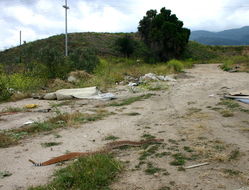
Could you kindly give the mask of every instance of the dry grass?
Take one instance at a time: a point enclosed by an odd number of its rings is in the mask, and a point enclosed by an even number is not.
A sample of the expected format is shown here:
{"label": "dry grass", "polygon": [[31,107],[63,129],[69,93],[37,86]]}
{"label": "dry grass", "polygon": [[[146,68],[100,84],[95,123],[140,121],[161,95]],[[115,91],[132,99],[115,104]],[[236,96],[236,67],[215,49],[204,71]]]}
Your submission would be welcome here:
{"label": "dry grass", "polygon": [[88,114],[77,112],[70,114],[66,113],[57,115],[57,116],[51,118],[46,121],[25,126],[21,128],[14,129],[6,131],[3,131],[0,135],[0,147],[6,147],[17,144],[19,141],[31,135],[33,135],[45,132],[48,134],[54,131],[55,129],[67,127],[74,127],[78,124],[82,124],[95,121],[100,120],[112,113],[107,112],[109,111],[99,109],[101,110],[95,110],[96,113],[92,114]]}
{"label": "dry grass", "polygon": [[10,101],[16,101],[24,99],[32,97],[31,96],[31,94],[29,93],[23,93],[19,92],[21,93],[15,93],[10,97]]}
{"label": "dry grass", "polygon": [[225,153],[215,153],[211,156],[210,160],[215,161],[221,162],[225,162],[229,160],[229,154]]}

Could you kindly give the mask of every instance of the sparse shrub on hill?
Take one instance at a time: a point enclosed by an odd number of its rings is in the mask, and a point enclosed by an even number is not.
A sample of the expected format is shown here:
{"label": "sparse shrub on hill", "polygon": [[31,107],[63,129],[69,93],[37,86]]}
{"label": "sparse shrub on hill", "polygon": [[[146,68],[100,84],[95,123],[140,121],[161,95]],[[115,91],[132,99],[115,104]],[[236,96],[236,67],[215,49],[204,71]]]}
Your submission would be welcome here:
{"label": "sparse shrub on hill", "polygon": [[51,46],[46,46],[42,48],[41,48],[39,52],[39,56],[38,59],[40,63],[44,64],[47,68],[48,79],[49,78],[61,78],[65,77],[68,72],[70,71],[71,65],[70,66],[71,62],[69,60],[64,58],[63,52],[59,51],[58,50],[58,49],[50,47]]}
{"label": "sparse shrub on hill", "polygon": [[116,42],[117,49],[122,53],[124,57],[129,57],[133,54],[135,50],[136,42],[132,37],[133,36],[128,35],[124,35],[126,36],[117,39]]}
{"label": "sparse shrub on hill", "polygon": [[98,57],[97,56],[96,50],[92,49],[82,49],[78,48],[72,50],[69,55],[69,58],[72,62],[72,66],[71,70],[84,70],[89,73],[92,73],[93,71],[99,63],[100,62]]}
{"label": "sparse shrub on hill", "polygon": [[201,44],[197,42],[191,41],[190,40],[182,56],[182,58],[187,59],[191,58],[191,59],[203,62],[207,62],[209,60],[215,59],[219,57],[219,53],[209,46]]}

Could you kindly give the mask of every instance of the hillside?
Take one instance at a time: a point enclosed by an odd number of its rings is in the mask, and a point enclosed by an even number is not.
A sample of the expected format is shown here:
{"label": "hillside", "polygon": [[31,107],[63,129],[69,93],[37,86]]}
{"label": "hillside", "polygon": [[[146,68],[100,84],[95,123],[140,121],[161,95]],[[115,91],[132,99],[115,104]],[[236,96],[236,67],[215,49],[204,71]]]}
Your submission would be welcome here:
{"label": "hillside", "polygon": [[[114,55],[118,56],[121,55],[117,51],[114,45],[116,40],[127,33],[71,33],[68,38],[69,54],[73,51],[77,49],[94,49],[99,56]],[[5,64],[12,64],[20,62],[20,54],[22,57],[23,61],[31,61],[35,60],[40,53],[41,49],[45,47],[53,48],[63,56],[64,54],[64,35],[63,34],[59,35],[55,35],[45,39],[39,40],[25,44],[20,47],[16,47],[8,49],[4,51],[0,52],[0,63]],[[132,35],[136,34],[129,34]]]}
{"label": "hillside", "polygon": [[[13,68],[14,65],[20,63],[20,56],[22,63],[33,62],[40,62],[38,58],[40,57],[43,49],[47,48],[54,49],[59,56],[63,57],[64,53],[64,35],[63,34],[52,36],[48,38],[35,41],[2,51],[0,51],[0,63],[8,67]],[[115,43],[117,39],[127,34],[127,33],[69,33],[69,54],[73,53],[79,49],[83,50],[94,49],[98,56],[116,56],[118,57],[123,56],[117,50]],[[211,59],[217,58],[218,56],[241,55],[248,51],[248,47],[238,46],[239,47],[229,46],[217,47],[205,45],[200,44],[193,41],[190,41],[182,58],[190,58],[194,60],[198,60],[205,61]],[[143,43],[139,40],[139,36],[135,33],[128,33],[130,35],[136,40],[138,45],[137,49],[135,53],[135,57],[142,57],[138,54],[144,51]],[[203,35],[208,34],[211,39],[214,34],[213,33],[204,31],[197,32],[193,32],[192,37],[193,39],[193,34],[199,38]],[[230,32],[226,33],[231,36]]]}
{"label": "hillside", "polygon": [[249,45],[249,26],[246,26],[241,28],[235,29],[226,30],[219,32],[213,32],[202,30],[197,31],[193,31],[191,34],[190,39],[191,40],[204,44],[209,45]]}

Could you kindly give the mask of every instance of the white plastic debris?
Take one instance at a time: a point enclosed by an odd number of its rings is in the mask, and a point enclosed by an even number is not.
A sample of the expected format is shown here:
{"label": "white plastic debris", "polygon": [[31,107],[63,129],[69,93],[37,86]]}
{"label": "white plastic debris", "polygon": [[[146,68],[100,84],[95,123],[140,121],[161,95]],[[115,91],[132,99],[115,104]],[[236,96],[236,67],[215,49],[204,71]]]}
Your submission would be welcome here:
{"label": "white plastic debris", "polygon": [[28,121],[24,123],[22,124],[24,125],[29,125],[34,123],[34,121]]}
{"label": "white plastic debris", "polygon": [[153,80],[158,81],[158,80],[165,81],[170,81],[175,82],[176,80],[171,77],[167,76],[157,75],[153,73],[150,73],[146,74],[144,76],[140,77],[139,81]]}
{"label": "white plastic debris", "polygon": [[137,86],[139,85],[137,83],[129,82],[128,86],[130,87]]}
{"label": "white plastic debris", "polygon": [[53,100],[51,99],[58,100],[67,100],[75,98],[78,99],[89,99],[108,100],[113,99],[115,98],[114,94],[110,93],[102,93],[96,88],[98,87],[87,87],[89,88],[85,88],[67,89],[62,89],[55,92],[46,94],[43,98],[46,99]]}

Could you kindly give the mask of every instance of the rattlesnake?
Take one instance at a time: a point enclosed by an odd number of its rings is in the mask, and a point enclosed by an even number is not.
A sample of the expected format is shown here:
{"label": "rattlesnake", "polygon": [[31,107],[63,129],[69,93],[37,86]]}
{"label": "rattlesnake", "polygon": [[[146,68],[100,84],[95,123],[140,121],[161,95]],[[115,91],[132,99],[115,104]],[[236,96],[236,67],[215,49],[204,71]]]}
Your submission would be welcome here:
{"label": "rattlesnake", "polygon": [[44,162],[38,163],[30,159],[28,160],[35,166],[45,166],[53,164],[60,162],[69,160],[81,157],[83,157],[91,155],[99,154],[103,153],[107,153],[111,151],[116,148],[128,145],[129,146],[140,146],[145,144],[154,143],[159,143],[163,141],[163,139],[147,139],[149,140],[135,141],[116,141],[109,143],[108,143],[101,149],[97,151],[87,152],[73,152],[56,157],[53,158]]}

